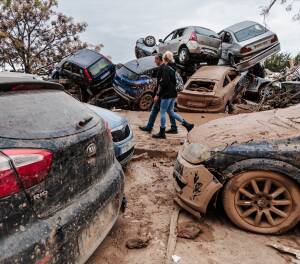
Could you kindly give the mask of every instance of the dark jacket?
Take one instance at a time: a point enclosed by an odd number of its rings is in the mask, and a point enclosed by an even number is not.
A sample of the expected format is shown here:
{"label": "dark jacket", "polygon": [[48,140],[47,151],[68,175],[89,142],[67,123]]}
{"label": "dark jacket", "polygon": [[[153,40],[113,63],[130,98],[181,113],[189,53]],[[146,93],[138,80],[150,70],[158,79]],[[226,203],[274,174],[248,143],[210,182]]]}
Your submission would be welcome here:
{"label": "dark jacket", "polygon": [[176,70],[176,65],[175,63],[171,63],[167,65],[164,65],[166,64],[161,65],[158,71],[158,86],[159,88],[157,94],[161,99],[177,98],[176,85],[176,78],[175,74]]}

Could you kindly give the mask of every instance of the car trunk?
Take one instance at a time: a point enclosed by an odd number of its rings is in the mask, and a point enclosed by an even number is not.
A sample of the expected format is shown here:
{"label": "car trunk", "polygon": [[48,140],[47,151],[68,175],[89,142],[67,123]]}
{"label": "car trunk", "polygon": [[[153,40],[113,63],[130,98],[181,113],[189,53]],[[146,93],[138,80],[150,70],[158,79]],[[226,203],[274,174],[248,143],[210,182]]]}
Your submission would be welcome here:
{"label": "car trunk", "polygon": [[[256,53],[268,48],[269,47],[278,43],[278,41],[274,42],[272,42],[272,40],[274,36],[274,34],[270,34],[270,32],[265,33],[249,40],[247,40],[243,42],[241,42],[241,46],[245,46],[252,49],[252,51],[248,53],[251,54]],[[247,55],[246,53],[245,55]]]}
{"label": "car trunk", "polygon": [[41,218],[46,217],[52,214],[56,211],[67,206],[75,197],[88,190],[93,183],[100,180],[105,171],[109,169],[114,160],[114,155],[112,142],[108,131],[102,120],[82,103],[62,91],[52,90],[41,90],[37,91],[29,91],[11,92],[5,93],[5,96],[0,96],[0,111],[7,114],[0,116],[2,137],[0,145],[0,149],[45,149],[53,153],[52,163],[47,175],[44,180],[28,188],[23,187],[36,215]]}

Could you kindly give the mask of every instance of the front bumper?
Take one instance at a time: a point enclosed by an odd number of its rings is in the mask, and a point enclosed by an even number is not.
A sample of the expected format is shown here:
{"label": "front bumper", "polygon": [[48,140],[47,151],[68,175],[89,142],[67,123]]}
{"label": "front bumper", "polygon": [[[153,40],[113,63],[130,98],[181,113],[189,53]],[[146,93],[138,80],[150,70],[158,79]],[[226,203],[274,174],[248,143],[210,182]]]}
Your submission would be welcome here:
{"label": "front bumper", "polygon": [[126,93],[125,89],[122,88],[115,84],[113,86],[116,93],[117,94],[122,98],[129,103],[132,102],[136,102],[137,100],[136,98],[131,96]]}
{"label": "front bumper", "polygon": [[185,161],[179,153],[175,166],[173,175],[174,179],[176,194],[179,199],[183,204],[179,203],[183,208],[187,207],[191,209],[201,213],[206,213],[207,207],[211,199],[216,192],[223,186],[213,174],[206,168],[202,165],[194,165]]}
{"label": "front bumper", "polygon": [[133,155],[134,151],[135,141],[134,143],[134,138],[132,130],[130,130],[130,134],[127,138],[122,141],[118,142],[114,142],[114,149],[117,160],[119,161],[122,166],[124,166],[129,162]]}
{"label": "front bumper", "polygon": [[42,260],[46,263],[85,263],[106,236],[113,226],[118,217],[122,205],[124,194],[124,175],[121,167],[117,161],[111,168],[100,181],[91,186],[89,190],[81,194],[66,207],[47,219],[37,220],[25,227],[25,231],[16,233],[6,238],[0,240],[0,263],[4,264],[9,263],[37,263]]}

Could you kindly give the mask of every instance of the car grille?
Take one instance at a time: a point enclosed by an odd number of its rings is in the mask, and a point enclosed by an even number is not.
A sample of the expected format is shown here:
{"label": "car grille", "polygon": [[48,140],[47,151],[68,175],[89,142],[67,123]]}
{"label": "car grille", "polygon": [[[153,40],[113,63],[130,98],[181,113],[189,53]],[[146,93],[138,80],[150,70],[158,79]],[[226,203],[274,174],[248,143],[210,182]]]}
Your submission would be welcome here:
{"label": "car grille", "polygon": [[125,140],[128,136],[129,138],[130,132],[130,130],[129,125],[126,125],[126,126],[119,130],[112,131],[112,135],[114,143],[115,142],[119,142]]}

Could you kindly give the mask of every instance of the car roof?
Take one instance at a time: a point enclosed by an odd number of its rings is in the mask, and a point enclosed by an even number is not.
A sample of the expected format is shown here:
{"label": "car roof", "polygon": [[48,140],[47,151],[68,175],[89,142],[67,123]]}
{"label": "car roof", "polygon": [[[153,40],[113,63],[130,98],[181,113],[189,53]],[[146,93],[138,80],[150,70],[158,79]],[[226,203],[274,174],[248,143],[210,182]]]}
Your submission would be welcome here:
{"label": "car roof", "polygon": [[125,67],[136,73],[140,74],[148,70],[150,70],[158,67],[155,63],[155,56],[149,56],[133,60],[128,62],[124,64]]}
{"label": "car roof", "polygon": [[64,60],[67,61],[68,61],[77,65],[81,67],[86,68],[90,66],[100,59],[104,57],[103,55],[93,50],[87,49],[81,49],[69,57]]}
{"label": "car roof", "polygon": [[251,21],[242,21],[244,22],[240,22],[230,26],[223,30],[225,31],[229,31],[234,33],[239,31],[245,28],[249,27],[253,25],[258,24],[257,22]]}
{"label": "car roof", "polygon": [[231,70],[235,70],[234,68],[226,66],[204,66],[197,70],[191,77],[191,79],[208,79],[217,80],[221,80],[227,72]]}

